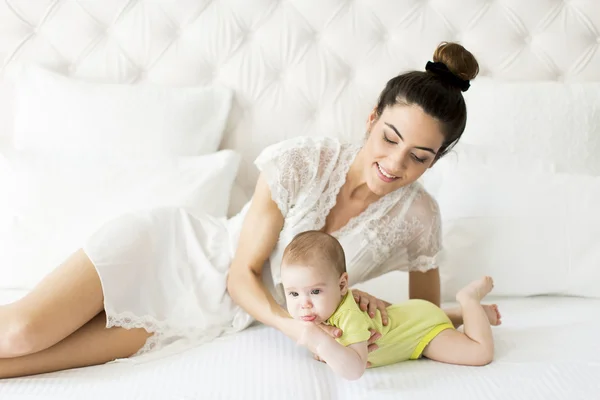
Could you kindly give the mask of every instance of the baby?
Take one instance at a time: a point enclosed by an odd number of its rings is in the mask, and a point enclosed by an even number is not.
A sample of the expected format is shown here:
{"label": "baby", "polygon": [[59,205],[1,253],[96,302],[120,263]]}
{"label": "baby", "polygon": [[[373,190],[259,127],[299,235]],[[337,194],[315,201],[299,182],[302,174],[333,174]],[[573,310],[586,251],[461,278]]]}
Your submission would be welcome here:
{"label": "baby", "polygon": [[[347,379],[359,379],[364,372],[368,362],[375,367],[423,357],[445,363],[476,366],[485,365],[491,362],[494,354],[494,345],[489,319],[479,301],[493,289],[493,280],[489,277],[485,277],[470,284],[458,292],[456,299],[462,308],[464,323],[464,333],[457,331],[444,311],[429,301],[415,299],[387,307],[389,323],[384,327],[379,310],[373,319],[358,307],[348,286],[344,252],[338,241],[330,235],[319,231],[307,231],[297,235],[285,249],[281,267],[281,278],[286,295],[287,310],[294,319],[304,321],[303,332],[299,344],[304,345],[332,368],[334,372]],[[382,334],[377,341],[378,349],[368,354],[367,341],[371,335],[369,329],[374,329]],[[318,327],[322,323],[342,329],[342,336],[334,339]]]}

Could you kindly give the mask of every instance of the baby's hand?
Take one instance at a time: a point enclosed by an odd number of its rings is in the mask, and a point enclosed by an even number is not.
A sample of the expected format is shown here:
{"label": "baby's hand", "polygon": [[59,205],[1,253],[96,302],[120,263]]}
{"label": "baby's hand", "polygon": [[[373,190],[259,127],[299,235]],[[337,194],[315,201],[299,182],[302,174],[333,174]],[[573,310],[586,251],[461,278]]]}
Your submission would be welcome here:
{"label": "baby's hand", "polygon": [[[327,325],[322,323],[317,325],[317,326],[330,336],[334,338],[338,338],[342,336],[343,333],[341,329],[330,325]],[[315,360],[322,362],[326,362],[320,358],[317,354],[313,352],[313,356]]]}
{"label": "baby's hand", "polygon": [[[374,329],[370,329],[371,335],[367,342],[368,344],[368,353],[376,350],[380,347],[375,343],[380,337],[381,339],[381,334]],[[342,333],[341,329],[326,325],[321,324],[318,326],[331,336],[336,337],[333,332],[338,333],[339,330],[339,337]],[[320,362],[326,362],[320,358],[317,354],[313,352],[314,359]],[[367,362],[367,367],[371,366],[371,362]]]}
{"label": "baby's hand", "polygon": [[316,348],[322,339],[323,332],[319,328],[315,323],[311,322],[299,321],[299,325],[300,333],[298,341],[298,344],[306,347],[310,349],[314,353]]}

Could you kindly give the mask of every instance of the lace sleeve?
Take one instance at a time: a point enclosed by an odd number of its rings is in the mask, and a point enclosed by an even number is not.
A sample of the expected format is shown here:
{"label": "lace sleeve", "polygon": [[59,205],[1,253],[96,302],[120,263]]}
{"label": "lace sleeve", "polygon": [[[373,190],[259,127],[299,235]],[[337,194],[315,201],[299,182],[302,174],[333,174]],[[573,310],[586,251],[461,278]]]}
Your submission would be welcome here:
{"label": "lace sleeve", "polygon": [[334,162],[336,155],[339,151],[339,143],[333,139],[328,138],[298,137],[269,146],[255,159],[255,164],[265,177],[270,188],[273,201],[277,204],[284,218],[289,211],[318,182],[320,177]]}
{"label": "lace sleeve", "polygon": [[436,257],[442,248],[441,229],[441,218],[439,208],[437,202],[426,191],[421,190],[408,211],[408,217],[418,222],[414,225],[418,227],[407,245],[408,267],[409,271],[426,271],[438,267]]}

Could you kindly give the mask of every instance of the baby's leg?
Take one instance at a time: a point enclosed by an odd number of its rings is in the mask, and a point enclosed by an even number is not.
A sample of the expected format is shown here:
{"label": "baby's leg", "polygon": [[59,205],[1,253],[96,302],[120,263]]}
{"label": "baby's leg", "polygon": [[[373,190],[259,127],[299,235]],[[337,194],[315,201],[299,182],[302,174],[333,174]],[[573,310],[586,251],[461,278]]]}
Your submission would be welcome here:
{"label": "baby's leg", "polygon": [[464,321],[464,333],[449,329],[442,332],[424,349],[423,356],[433,360],[452,364],[478,366],[489,364],[493,360],[494,350],[493,338],[489,321],[485,311],[480,303],[481,299],[490,292],[493,287],[493,280],[489,277],[485,277],[473,282],[458,292],[456,298],[462,309]]}
{"label": "baby's leg", "polygon": [[[483,308],[488,318],[490,325],[494,326],[498,326],[502,324],[502,316],[498,307],[496,304],[482,304],[482,308]],[[453,323],[456,329],[457,328],[463,325],[463,315],[462,308],[459,306],[455,307],[442,309]]]}

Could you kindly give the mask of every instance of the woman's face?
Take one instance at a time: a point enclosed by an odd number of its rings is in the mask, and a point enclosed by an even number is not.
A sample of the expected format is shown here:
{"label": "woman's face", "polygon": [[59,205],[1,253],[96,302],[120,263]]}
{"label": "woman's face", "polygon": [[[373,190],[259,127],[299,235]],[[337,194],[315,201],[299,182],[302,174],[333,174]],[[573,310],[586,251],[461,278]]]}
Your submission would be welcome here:
{"label": "woman's face", "polygon": [[371,114],[368,124],[368,138],[363,150],[362,159],[364,163],[364,176],[369,189],[378,196],[383,196],[418,179],[429,168],[433,165],[437,153],[444,141],[438,122],[416,105],[395,105],[384,110],[380,117],[376,118],[375,113]]}

